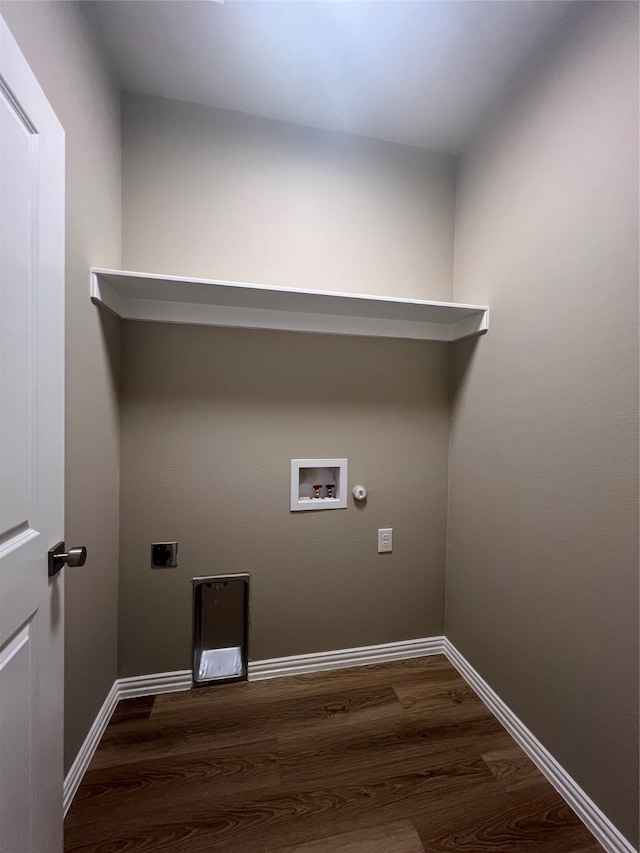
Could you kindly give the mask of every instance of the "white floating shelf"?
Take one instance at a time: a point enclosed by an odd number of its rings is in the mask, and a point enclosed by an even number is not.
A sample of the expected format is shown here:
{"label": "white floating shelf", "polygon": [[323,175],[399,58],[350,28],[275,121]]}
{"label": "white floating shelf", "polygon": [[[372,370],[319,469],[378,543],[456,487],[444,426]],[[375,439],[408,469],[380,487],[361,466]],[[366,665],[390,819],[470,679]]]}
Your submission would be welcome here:
{"label": "white floating shelf", "polygon": [[486,332],[488,328],[488,307],[481,306],[303,289],[278,288],[270,286],[102,269],[91,269],[91,299],[123,319],[307,332],[445,341],[452,341]]}

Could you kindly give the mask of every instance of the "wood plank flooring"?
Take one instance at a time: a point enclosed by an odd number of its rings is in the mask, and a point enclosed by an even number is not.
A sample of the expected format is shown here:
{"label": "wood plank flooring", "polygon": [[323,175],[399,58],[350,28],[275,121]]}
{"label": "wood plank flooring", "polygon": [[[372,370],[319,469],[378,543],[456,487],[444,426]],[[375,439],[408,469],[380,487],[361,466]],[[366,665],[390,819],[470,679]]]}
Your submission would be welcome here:
{"label": "wood plank flooring", "polygon": [[602,853],[602,848],[443,656],[430,657],[265,681],[234,684],[119,702],[65,821],[65,853],[490,853]]}

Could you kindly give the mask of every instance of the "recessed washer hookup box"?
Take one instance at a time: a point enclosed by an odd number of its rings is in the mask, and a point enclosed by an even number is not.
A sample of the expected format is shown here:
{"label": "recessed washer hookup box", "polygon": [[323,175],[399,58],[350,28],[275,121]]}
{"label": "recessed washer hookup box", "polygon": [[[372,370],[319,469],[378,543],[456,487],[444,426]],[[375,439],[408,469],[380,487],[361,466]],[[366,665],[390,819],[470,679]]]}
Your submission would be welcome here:
{"label": "recessed washer hookup box", "polygon": [[320,459],[291,459],[291,480],[290,507],[291,511],[303,511],[327,509],[338,509],[347,508],[347,458],[324,458]]}

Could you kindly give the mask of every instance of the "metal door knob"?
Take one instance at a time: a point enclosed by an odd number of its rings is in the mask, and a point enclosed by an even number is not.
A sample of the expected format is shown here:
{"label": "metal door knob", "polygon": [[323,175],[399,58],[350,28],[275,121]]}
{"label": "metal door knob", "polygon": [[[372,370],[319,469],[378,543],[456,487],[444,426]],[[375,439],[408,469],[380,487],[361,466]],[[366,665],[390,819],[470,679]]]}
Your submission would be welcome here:
{"label": "metal door knob", "polygon": [[87,550],[85,546],[70,548],[68,552],[65,550],[65,542],[60,542],[48,551],[48,573],[49,577],[55,576],[62,568],[66,564],[70,567],[79,567],[85,565],[87,554]]}

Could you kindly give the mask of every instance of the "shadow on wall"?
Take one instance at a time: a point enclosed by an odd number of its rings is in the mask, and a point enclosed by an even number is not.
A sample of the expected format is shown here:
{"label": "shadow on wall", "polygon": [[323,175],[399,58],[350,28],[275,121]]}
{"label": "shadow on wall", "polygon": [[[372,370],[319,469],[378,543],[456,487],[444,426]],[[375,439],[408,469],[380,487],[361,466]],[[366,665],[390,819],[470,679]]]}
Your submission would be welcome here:
{"label": "shadow on wall", "polygon": [[[128,322],[125,326],[122,381],[128,395],[163,403],[169,390],[173,399],[190,400],[221,398],[265,403],[271,406],[285,403],[295,407],[304,404],[342,404],[433,406],[435,392],[438,405],[442,405],[441,389],[448,384],[449,343],[253,330],[227,329],[168,324]],[[323,420],[328,424],[337,413],[327,407]]]}
{"label": "shadow on wall", "polygon": [[98,311],[100,330],[104,351],[106,355],[106,364],[108,368],[112,388],[119,388],[120,366],[121,333],[120,326],[121,321],[113,315],[104,311]]}
{"label": "shadow on wall", "polygon": [[470,373],[470,369],[477,352],[479,344],[483,336],[476,336],[461,340],[453,344],[451,364],[451,404],[455,405],[456,401],[463,394]]}

